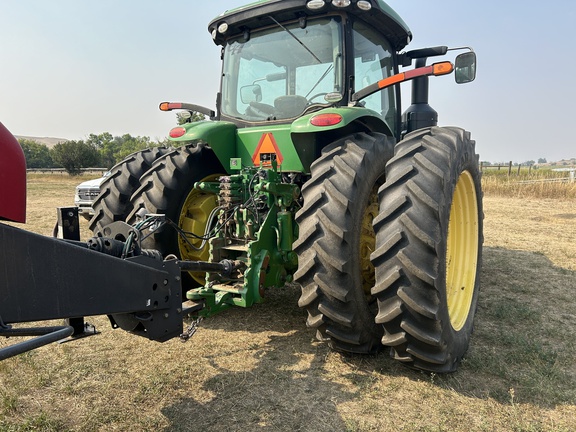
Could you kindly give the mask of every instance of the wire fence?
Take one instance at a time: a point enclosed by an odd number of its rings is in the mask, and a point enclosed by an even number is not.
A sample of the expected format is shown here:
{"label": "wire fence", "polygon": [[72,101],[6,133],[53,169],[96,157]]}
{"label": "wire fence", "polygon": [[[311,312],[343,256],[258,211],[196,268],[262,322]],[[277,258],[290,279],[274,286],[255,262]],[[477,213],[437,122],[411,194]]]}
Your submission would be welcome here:
{"label": "wire fence", "polygon": [[502,169],[506,169],[508,171],[508,175],[512,175],[515,170],[515,175],[520,175],[521,169],[528,167],[528,174],[530,174],[532,170],[533,165],[522,165],[520,164],[516,166],[513,165],[513,163],[511,160],[508,164],[499,164],[497,165],[485,164],[482,162],[480,162],[480,170],[483,171],[489,169],[495,169],[499,171]]}
{"label": "wire fence", "polygon": [[[26,173],[47,174],[59,174],[57,175],[67,174],[67,171],[63,168],[29,168]],[[81,168],[80,170],[82,174],[102,174],[109,170],[106,168]]]}
{"label": "wire fence", "polygon": [[[482,172],[489,169],[494,169],[499,171],[503,169],[507,170],[508,176],[512,176],[514,174],[518,176],[521,174],[531,176],[533,165],[513,165],[512,160],[507,164],[503,164],[495,165],[480,163],[480,169]],[[563,172],[569,173],[567,177],[548,178],[544,178],[518,181],[517,183],[523,184],[546,183],[575,183],[575,178],[576,168],[560,168],[558,169],[552,169],[552,171]]]}

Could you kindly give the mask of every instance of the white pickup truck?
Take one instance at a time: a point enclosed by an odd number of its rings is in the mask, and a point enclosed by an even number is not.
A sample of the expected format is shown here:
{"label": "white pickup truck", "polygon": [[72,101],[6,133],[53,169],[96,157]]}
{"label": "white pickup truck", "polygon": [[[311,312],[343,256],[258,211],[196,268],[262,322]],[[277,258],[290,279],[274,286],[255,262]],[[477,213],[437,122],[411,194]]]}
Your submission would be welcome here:
{"label": "white pickup truck", "polygon": [[100,193],[100,185],[106,177],[111,174],[108,170],[102,177],[80,183],[76,188],[74,200],[75,207],[78,207],[78,214],[88,220],[93,216],[94,212],[92,206],[93,202]]}

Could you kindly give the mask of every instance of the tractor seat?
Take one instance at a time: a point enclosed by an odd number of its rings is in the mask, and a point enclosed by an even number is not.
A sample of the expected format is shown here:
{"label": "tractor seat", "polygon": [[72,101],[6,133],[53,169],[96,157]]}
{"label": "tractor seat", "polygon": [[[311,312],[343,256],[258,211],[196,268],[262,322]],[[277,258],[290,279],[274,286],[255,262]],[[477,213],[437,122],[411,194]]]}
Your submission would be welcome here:
{"label": "tractor seat", "polygon": [[308,102],[306,98],[302,96],[298,95],[287,95],[285,96],[280,96],[274,100],[274,106],[277,112],[276,115],[277,118],[288,118],[295,117],[301,114],[307,106]]}

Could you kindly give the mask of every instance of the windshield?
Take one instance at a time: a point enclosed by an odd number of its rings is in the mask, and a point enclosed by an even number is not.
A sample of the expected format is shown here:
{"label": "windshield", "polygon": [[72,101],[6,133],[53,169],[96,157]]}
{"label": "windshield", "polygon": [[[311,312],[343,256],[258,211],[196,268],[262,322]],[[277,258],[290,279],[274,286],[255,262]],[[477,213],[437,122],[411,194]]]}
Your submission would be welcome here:
{"label": "windshield", "polygon": [[304,29],[297,23],[277,26],[263,31],[251,34],[248,42],[241,38],[228,41],[225,47],[221,113],[227,116],[251,122],[282,120],[296,117],[308,110],[329,105],[326,99],[337,100],[342,92],[342,46],[340,25],[338,16],[309,21]]}

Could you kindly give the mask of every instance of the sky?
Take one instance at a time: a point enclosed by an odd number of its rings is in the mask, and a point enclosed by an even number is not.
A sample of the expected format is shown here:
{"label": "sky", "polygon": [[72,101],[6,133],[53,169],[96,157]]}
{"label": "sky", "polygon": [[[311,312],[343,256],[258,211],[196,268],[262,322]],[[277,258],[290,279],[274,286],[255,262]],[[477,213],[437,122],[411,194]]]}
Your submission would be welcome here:
{"label": "sky", "polygon": [[[109,132],[114,135],[146,136],[162,140],[176,123],[175,113],[160,112],[158,106],[161,101],[191,102],[214,109],[220,71],[220,49],[213,42],[207,30],[208,23],[223,11],[246,4],[249,0],[0,0],[0,120],[14,135],[83,139],[92,133]],[[456,85],[452,76],[430,78],[430,104],[439,114],[439,125],[463,127],[471,132],[482,161],[521,162],[543,158],[552,161],[576,157],[576,143],[570,132],[576,98],[576,58],[574,54],[576,3],[572,0],[551,0],[547,2],[426,0],[388,0],[388,4],[397,11],[411,29],[414,37],[407,50],[445,44],[450,47],[471,46],[478,56],[478,75],[472,84]],[[409,105],[409,84],[403,84],[403,110]]]}

